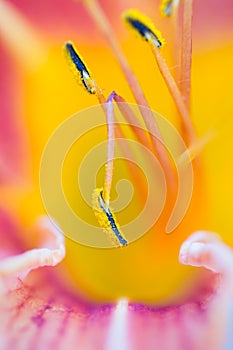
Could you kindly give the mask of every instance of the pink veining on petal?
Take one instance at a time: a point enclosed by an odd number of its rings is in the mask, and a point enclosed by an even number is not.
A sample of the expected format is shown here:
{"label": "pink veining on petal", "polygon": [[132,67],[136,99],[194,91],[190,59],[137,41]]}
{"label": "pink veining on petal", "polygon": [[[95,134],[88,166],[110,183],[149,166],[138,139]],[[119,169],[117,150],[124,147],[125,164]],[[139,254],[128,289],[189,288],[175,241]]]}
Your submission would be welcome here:
{"label": "pink veining on petal", "polygon": [[105,340],[111,318],[115,308],[110,305],[99,306],[88,304],[82,301],[76,296],[69,293],[66,288],[62,288],[56,283],[56,279],[51,278],[52,283],[49,284],[45,277],[51,277],[51,271],[47,271],[34,286],[29,286],[22,283],[17,290],[12,291],[7,295],[8,300],[7,304],[0,301],[1,307],[0,329],[2,330],[1,343],[5,344],[4,349],[65,349],[93,349],[100,350],[104,349]]}
{"label": "pink veining on petal", "polygon": [[[205,232],[198,232],[194,234],[182,245],[180,253],[180,261],[183,263],[204,267],[210,271],[205,276],[204,284],[198,288],[194,296],[182,304],[159,308],[137,304],[129,304],[128,316],[129,338],[132,342],[132,349],[139,350],[144,348],[147,349],[178,350],[182,349],[195,350],[223,350],[225,345],[227,328],[230,316],[233,292],[232,285],[233,277],[233,255],[232,250],[223,243],[216,234]],[[191,244],[198,244],[194,250],[190,249]],[[228,345],[233,347],[232,343]],[[205,247],[203,250],[203,243]]]}
{"label": "pink veining on petal", "polygon": [[[222,260],[219,269],[215,263],[216,273],[209,271],[205,277],[204,285],[198,289],[196,297],[182,304],[164,307],[156,307],[130,303],[126,299],[119,300],[115,305],[93,305],[81,299],[70,291],[68,286],[52,271],[51,267],[46,267],[33,273],[37,275],[30,285],[20,282],[17,289],[7,292],[7,303],[0,299],[1,316],[0,320],[1,338],[1,344],[4,344],[4,350],[17,349],[65,349],[104,350],[139,350],[143,349],[150,350],[158,349],[165,350],[223,350],[226,337],[227,324],[229,315],[229,307],[233,294],[225,291],[229,285],[229,280],[223,278]],[[232,252],[214,234],[203,232],[192,235],[186,242],[190,245],[190,239],[193,243],[201,239],[211,248],[210,243],[218,245],[218,249],[213,249],[211,262],[215,261],[214,255],[222,254],[222,249],[230,255],[222,258],[230,259]],[[181,248],[180,257],[183,256],[184,261],[195,262],[197,258],[197,250],[192,260],[192,250],[186,250],[186,255],[191,254],[184,260],[184,244]],[[201,248],[198,260],[207,266],[206,256]],[[230,276],[227,271],[226,276]]]}

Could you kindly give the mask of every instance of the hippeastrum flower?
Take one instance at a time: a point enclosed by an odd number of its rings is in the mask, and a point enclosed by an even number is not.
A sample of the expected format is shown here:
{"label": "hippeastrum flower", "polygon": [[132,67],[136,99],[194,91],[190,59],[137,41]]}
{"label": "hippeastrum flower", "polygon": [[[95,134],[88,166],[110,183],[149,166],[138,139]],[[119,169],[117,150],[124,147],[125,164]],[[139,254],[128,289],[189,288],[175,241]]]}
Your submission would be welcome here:
{"label": "hippeastrum flower", "polygon": [[[0,189],[1,193],[0,230],[0,337],[2,349],[143,349],[231,349],[233,345],[231,333],[232,319],[233,269],[231,205],[228,200],[233,194],[233,187],[229,186],[233,173],[231,158],[232,135],[231,104],[232,61],[231,24],[232,2],[212,0],[194,3],[190,0],[161,2],[129,0],[123,3],[92,0],[73,2],[61,1],[55,5],[48,2],[28,3],[22,0],[9,2],[0,0],[1,70]],[[123,11],[123,22],[141,41],[126,32],[118,19]],[[67,62],[78,82],[84,89],[79,88],[68,69]],[[67,63],[61,51],[63,42]],[[163,31],[166,41],[157,27]]]}

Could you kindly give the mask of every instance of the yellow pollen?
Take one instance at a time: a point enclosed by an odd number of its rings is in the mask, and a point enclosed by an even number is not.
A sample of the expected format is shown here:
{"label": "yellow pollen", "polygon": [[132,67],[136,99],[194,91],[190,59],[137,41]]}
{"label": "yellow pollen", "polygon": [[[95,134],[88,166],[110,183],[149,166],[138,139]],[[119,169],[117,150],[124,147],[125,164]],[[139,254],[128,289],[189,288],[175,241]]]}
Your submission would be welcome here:
{"label": "yellow pollen", "polygon": [[161,32],[157,30],[151,20],[143,14],[139,12],[139,11],[135,9],[132,9],[127,11],[123,14],[123,18],[126,25],[131,29],[140,37],[146,41],[153,42],[156,46],[160,48],[161,47],[165,44],[165,41],[161,34]]}
{"label": "yellow pollen", "polygon": [[118,223],[115,216],[112,211],[109,207],[105,202],[102,196],[103,194],[103,188],[96,188],[93,193],[92,197],[93,209],[95,215],[97,219],[99,224],[104,231],[114,244],[114,245],[119,246],[126,246],[128,243],[121,231]]}
{"label": "yellow pollen", "polygon": [[160,12],[163,17],[168,17],[172,15],[172,9],[174,0],[162,0],[161,3],[160,8]]}
{"label": "yellow pollen", "polygon": [[79,85],[83,86],[87,92],[91,94],[95,94],[96,92],[96,87],[95,82],[92,78],[90,74],[86,64],[74,46],[72,42],[67,42],[64,47],[65,55],[66,57],[71,70],[75,77]]}

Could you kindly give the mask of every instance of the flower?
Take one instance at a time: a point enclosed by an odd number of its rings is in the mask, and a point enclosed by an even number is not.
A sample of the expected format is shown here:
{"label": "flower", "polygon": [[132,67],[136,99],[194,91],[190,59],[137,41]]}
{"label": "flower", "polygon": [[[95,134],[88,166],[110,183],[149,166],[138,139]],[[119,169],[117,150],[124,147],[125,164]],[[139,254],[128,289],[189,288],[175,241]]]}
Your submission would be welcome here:
{"label": "flower", "polygon": [[[93,104],[93,97],[81,91],[77,102],[77,90],[70,77],[60,53],[61,39],[68,30],[61,27],[56,35],[51,19],[42,23],[50,35],[38,37],[34,29],[16,9],[6,2],[1,1],[1,31],[7,47],[12,54],[3,60],[5,66],[18,62],[18,70],[6,69],[10,74],[4,77],[10,84],[1,89],[8,102],[5,106],[3,129],[1,160],[1,192],[3,203],[1,213],[1,256],[0,269],[1,281],[0,290],[4,297],[1,302],[1,342],[4,348],[44,348],[63,347],[89,349],[140,349],[144,346],[149,349],[156,347],[163,349],[200,348],[222,349],[224,341],[231,346],[231,340],[227,338],[230,301],[232,294],[232,250],[219,240],[218,236],[202,230],[187,238],[192,231],[205,228],[216,230],[230,243],[231,222],[225,198],[231,191],[226,180],[217,183],[227,165],[229,179],[232,170],[227,157],[228,148],[222,147],[232,139],[225,135],[231,132],[230,121],[227,130],[223,130],[222,124],[226,124],[225,116],[229,111],[227,81],[230,77],[230,58],[225,56],[225,66],[214,70],[214,83],[221,78],[224,89],[218,91],[218,103],[212,107],[214,92],[207,69],[212,73],[216,63],[212,52],[201,55],[201,64],[198,57],[194,58],[194,70],[203,70],[200,84],[200,74],[194,74],[193,95],[198,102],[193,107],[196,125],[200,134],[204,135],[209,126],[214,126],[213,111],[221,116],[221,125],[217,127],[222,133],[207,146],[203,159],[203,175],[197,163],[194,167],[194,174],[199,179],[194,184],[192,203],[179,229],[173,235],[165,236],[158,222],[156,238],[153,230],[138,241],[123,248],[105,251],[77,245],[67,240],[66,272],[64,263],[53,269],[45,266],[54,266],[63,259],[65,252],[63,237],[60,232],[46,217],[42,217],[29,231],[26,227],[44,209],[39,201],[39,190],[36,185],[42,149],[50,135],[63,119],[77,110]],[[128,88],[106,48],[87,47],[85,43],[91,21],[86,19],[86,14],[80,4],[71,4],[71,9],[79,8],[82,27],[80,51],[89,62],[93,62],[92,70],[98,82],[104,82],[106,90],[116,89],[129,101],[133,101]],[[134,39],[127,39],[129,58],[133,46],[134,70],[140,67],[142,80],[150,102],[150,106],[160,110],[167,116],[174,114],[166,93],[166,86],[161,84],[159,93],[158,85],[159,75],[152,77],[151,71],[153,64],[148,52],[148,72],[141,65],[147,55],[143,43],[136,44]],[[101,191],[97,191],[96,203],[98,211],[108,216],[108,226],[113,232],[113,214],[109,209],[107,197],[100,197]],[[188,87],[186,83],[179,86],[186,102],[181,102],[174,87],[170,89],[181,113],[188,108]],[[159,66],[168,85],[172,81],[166,66],[158,50],[152,46]],[[69,166],[65,169],[64,186],[68,191],[69,198],[73,201],[72,186],[68,187],[73,168]],[[195,158],[202,143],[195,143],[189,133],[184,133],[190,146],[191,155]],[[194,273],[179,264],[204,267],[208,271],[203,270],[195,278]],[[107,119],[111,117],[112,98],[120,100],[119,94],[111,94],[108,103]],[[96,3],[90,0],[85,2],[94,19],[98,11],[92,11]],[[18,4],[31,18],[34,6],[27,8],[21,0]],[[113,66],[112,79],[102,73],[108,71],[107,57]],[[24,89],[13,91],[17,79],[24,83]],[[207,95],[197,91],[202,84],[209,90]],[[29,143],[32,154],[32,175],[28,165],[30,160]],[[190,61],[183,59],[187,68],[184,73],[189,72]],[[178,295],[174,292],[179,284],[183,284]],[[187,119],[183,118],[181,125],[187,129]],[[193,294],[187,289],[189,284],[193,288],[197,284]],[[54,16],[59,16],[58,7],[52,10]],[[226,53],[231,53],[226,36]],[[149,1],[144,5],[148,13],[151,5]],[[69,6],[65,5],[62,13],[69,13]],[[38,16],[37,27],[40,28],[42,19]],[[214,198],[213,204],[204,202],[209,198]],[[59,47],[50,49],[55,40]],[[16,101],[14,106],[9,105],[9,99]],[[128,79],[134,79],[133,75],[126,72]],[[223,53],[216,51],[214,55],[222,57]],[[39,342],[35,344],[36,335],[40,335]],[[118,25],[115,16],[110,20]],[[214,162],[211,152],[215,147]],[[224,212],[219,206],[223,202]],[[22,40],[18,40],[18,35],[22,35]],[[219,163],[223,166],[218,172]],[[90,83],[89,76],[85,82]],[[180,263],[177,261],[178,251]],[[135,213],[136,207],[130,212]],[[178,126],[177,118],[174,123]]]}

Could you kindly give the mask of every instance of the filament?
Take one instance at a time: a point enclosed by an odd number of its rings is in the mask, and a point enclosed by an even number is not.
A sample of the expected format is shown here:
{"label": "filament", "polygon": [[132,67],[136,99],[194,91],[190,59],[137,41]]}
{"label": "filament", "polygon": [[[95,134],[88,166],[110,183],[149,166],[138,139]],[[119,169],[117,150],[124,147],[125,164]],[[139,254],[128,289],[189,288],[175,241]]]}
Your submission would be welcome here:
{"label": "filament", "polygon": [[183,21],[182,35],[181,52],[180,70],[179,83],[181,93],[186,104],[189,110],[190,106],[190,89],[191,75],[192,53],[192,27],[193,5],[193,0],[184,0]]}
{"label": "filament", "polygon": [[166,62],[160,52],[158,48],[152,43],[150,43],[151,48],[159,69],[166,84],[174,101],[181,118],[183,128],[184,136],[184,137],[188,144],[192,143],[194,141],[195,137],[195,132],[192,124],[190,119],[189,112],[184,102],[180,91],[173,76],[172,75],[168,67]]}
{"label": "filament", "polygon": [[114,157],[115,147],[114,117],[113,102],[115,92],[111,93],[107,100],[105,98],[98,86],[94,82],[84,61],[78,53],[71,42],[67,42],[65,45],[65,51],[68,58],[68,61],[72,71],[77,79],[78,83],[84,87],[86,91],[91,94],[95,94],[105,113],[108,134],[107,149],[107,158],[105,175],[104,188],[102,189],[95,189],[93,193],[93,209],[96,217],[100,225],[111,239],[118,245],[124,246],[128,243],[120,230],[120,229],[115,216],[109,206],[113,174]]}
{"label": "filament", "polygon": [[[159,69],[173,98],[177,108],[181,117],[182,123],[184,130],[185,138],[188,143],[190,143],[194,140],[195,136],[194,130],[189,116],[189,113],[183,100],[182,96],[178,87],[163,57],[160,52],[159,47],[155,41],[154,42],[154,37],[155,33],[150,34],[152,24],[148,29],[147,33],[146,40],[149,44],[151,48]],[[145,40],[144,34],[142,35],[137,26],[128,19],[131,18],[132,10],[125,12],[125,17],[128,23],[132,25],[134,30],[137,30],[139,35]],[[137,10],[138,16],[138,21],[143,20],[143,26],[147,26],[148,20],[144,21],[145,16],[141,16],[141,15]],[[135,11],[134,14],[135,16]]]}
{"label": "filament", "polygon": [[161,134],[152,112],[149,107],[148,103],[142,90],[127,61],[118,43],[111,26],[106,16],[96,0],[84,0],[83,2],[93,19],[104,35],[122,70],[125,76],[134,96],[144,120],[147,128],[149,132],[151,142],[153,147],[153,151],[157,154],[165,172],[166,177],[169,185],[173,186],[174,182],[174,176],[172,167],[166,150],[163,144]]}

